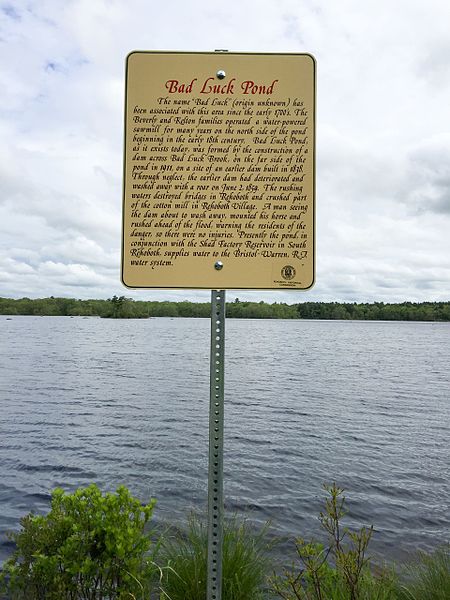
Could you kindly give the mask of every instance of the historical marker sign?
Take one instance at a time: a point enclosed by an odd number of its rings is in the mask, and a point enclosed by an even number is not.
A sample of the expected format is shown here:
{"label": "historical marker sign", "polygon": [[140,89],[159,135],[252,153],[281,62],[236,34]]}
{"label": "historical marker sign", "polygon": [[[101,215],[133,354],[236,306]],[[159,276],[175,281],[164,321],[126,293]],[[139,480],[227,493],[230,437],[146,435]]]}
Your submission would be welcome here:
{"label": "historical marker sign", "polygon": [[122,281],[126,286],[138,288],[271,289],[308,289],[314,283],[315,60],[308,54],[176,53],[133,52],[127,57],[122,258]]}

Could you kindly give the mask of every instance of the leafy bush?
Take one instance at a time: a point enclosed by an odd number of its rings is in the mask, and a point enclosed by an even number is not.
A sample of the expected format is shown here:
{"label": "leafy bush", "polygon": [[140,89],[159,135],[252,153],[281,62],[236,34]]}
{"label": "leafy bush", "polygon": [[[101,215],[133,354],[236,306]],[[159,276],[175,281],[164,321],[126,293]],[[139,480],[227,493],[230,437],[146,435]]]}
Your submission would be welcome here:
{"label": "leafy bush", "polygon": [[102,494],[95,484],[67,495],[60,488],[53,491],[50,512],[45,516],[28,515],[21,520],[21,530],[12,536],[16,544],[16,551],[5,564],[1,579],[1,586],[11,599],[30,600],[92,600],[103,599],[148,598],[149,582],[154,570],[153,563],[146,554],[151,548],[150,536],[144,533],[144,527],[152,515],[154,500],[145,506],[131,496],[128,490],[122,486],[114,493]]}
{"label": "leafy bush", "polygon": [[283,575],[274,575],[271,580],[273,592],[285,600],[386,600],[394,599],[395,579],[392,573],[385,573],[376,580],[370,571],[367,550],[374,529],[363,527],[354,533],[342,525],[342,518],[346,515],[343,490],[334,485],[324,487],[328,494],[325,505],[325,512],[321,512],[319,518],[323,530],[327,533],[328,545],[326,546],[313,541],[309,542],[301,538],[295,542],[299,565],[285,570]]}

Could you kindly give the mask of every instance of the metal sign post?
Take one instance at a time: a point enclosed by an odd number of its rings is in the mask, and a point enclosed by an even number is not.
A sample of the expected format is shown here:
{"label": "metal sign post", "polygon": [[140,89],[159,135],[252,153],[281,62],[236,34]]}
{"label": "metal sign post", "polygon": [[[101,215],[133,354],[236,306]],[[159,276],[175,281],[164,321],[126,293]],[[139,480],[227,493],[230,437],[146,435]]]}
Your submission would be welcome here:
{"label": "metal sign post", "polygon": [[219,52],[138,52],[129,53],[126,63],[125,127],[121,278],[126,287],[141,289],[212,289],[209,445],[207,584],[207,600],[222,600],[224,374],[225,290],[307,290],[313,285],[315,270],[315,141],[316,102],[315,97],[316,66],[310,54],[266,54]]}
{"label": "metal sign post", "polygon": [[212,290],[211,295],[211,343],[210,366],[210,398],[209,421],[209,459],[208,482],[208,538],[207,561],[207,600],[221,600],[222,594],[222,575],[223,507],[223,438],[224,416],[224,361],[225,339],[225,291]]}

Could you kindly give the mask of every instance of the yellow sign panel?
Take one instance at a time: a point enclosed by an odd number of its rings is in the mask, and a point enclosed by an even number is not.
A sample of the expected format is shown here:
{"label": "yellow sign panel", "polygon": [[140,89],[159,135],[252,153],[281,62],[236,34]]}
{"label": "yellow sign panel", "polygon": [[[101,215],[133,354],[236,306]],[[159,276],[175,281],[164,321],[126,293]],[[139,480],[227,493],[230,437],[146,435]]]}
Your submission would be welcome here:
{"label": "yellow sign panel", "polygon": [[140,288],[264,289],[308,289],[314,283],[315,103],[315,60],[308,54],[175,53],[134,52],[127,57],[122,258],[122,281],[127,287]]}

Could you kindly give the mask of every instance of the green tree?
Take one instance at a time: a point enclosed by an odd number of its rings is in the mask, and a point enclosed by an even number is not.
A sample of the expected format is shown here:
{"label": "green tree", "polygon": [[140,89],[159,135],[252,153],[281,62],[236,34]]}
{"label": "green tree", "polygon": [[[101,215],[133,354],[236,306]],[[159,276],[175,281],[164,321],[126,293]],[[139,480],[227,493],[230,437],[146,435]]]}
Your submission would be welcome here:
{"label": "green tree", "polygon": [[138,593],[140,598],[144,591],[149,592],[149,582],[154,571],[153,563],[146,555],[151,547],[150,535],[143,532],[144,528],[151,516],[155,501],[143,506],[137,499],[133,498],[125,487],[119,487],[115,493],[102,494],[95,484],[67,495],[60,488],[53,491],[50,513],[45,516],[28,515],[21,520],[22,530],[12,536],[17,546],[12,557],[5,563],[1,580],[2,589],[7,592],[12,600],[91,600],[132,598]]}
{"label": "green tree", "polygon": [[133,300],[122,296],[118,297],[115,295],[110,299],[108,299],[110,311],[105,315],[111,318],[131,318],[135,316],[135,313],[133,304]]}

